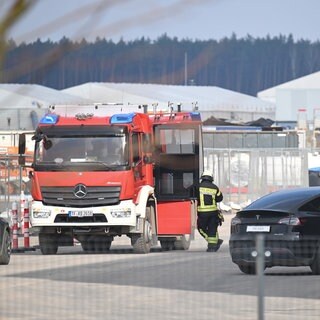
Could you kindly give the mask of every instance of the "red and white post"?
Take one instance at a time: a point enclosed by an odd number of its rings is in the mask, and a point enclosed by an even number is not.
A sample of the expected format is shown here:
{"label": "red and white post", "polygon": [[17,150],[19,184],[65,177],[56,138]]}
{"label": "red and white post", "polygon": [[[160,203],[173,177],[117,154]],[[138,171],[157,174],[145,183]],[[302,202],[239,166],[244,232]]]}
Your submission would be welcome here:
{"label": "red and white post", "polygon": [[29,226],[29,204],[27,200],[25,200],[24,214],[23,217],[23,226],[24,244],[24,248],[28,248],[30,247],[30,243]]}
{"label": "red and white post", "polygon": [[25,201],[25,195],[23,190],[21,191],[20,200],[20,222],[21,226],[22,234],[24,234],[23,227],[24,229],[24,222],[23,224],[24,219],[24,215]]}
{"label": "red and white post", "polygon": [[13,235],[12,242],[12,247],[13,249],[17,249],[18,247],[18,211],[17,204],[18,203],[14,202],[12,204],[12,218],[13,222],[12,231]]}

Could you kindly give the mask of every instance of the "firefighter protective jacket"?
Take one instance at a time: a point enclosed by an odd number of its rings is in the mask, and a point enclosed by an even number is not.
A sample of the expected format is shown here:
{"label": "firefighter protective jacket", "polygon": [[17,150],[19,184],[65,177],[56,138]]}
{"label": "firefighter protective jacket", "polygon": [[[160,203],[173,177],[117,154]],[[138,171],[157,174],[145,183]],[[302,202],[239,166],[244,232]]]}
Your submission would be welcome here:
{"label": "firefighter protective jacket", "polygon": [[197,199],[198,197],[198,206],[197,208],[198,212],[209,212],[216,211],[218,210],[217,206],[217,202],[219,202],[223,200],[223,195],[217,186],[213,183],[209,181],[205,180],[199,184]]}

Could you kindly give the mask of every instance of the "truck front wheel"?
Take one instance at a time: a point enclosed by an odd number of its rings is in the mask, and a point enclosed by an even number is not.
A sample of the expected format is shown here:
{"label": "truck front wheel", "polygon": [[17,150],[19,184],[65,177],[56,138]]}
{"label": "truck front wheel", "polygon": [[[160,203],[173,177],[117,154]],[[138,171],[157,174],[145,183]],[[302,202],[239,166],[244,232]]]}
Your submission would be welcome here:
{"label": "truck front wheel", "polygon": [[142,228],[143,232],[140,234],[133,234],[131,237],[131,244],[135,253],[149,253],[151,249],[152,243],[152,233],[151,216],[153,207],[147,207],[146,210],[146,217],[147,218],[143,219],[143,224]]}
{"label": "truck front wheel", "polygon": [[58,240],[55,234],[45,233],[39,233],[39,242],[40,250],[43,255],[52,255],[57,253],[58,249]]}

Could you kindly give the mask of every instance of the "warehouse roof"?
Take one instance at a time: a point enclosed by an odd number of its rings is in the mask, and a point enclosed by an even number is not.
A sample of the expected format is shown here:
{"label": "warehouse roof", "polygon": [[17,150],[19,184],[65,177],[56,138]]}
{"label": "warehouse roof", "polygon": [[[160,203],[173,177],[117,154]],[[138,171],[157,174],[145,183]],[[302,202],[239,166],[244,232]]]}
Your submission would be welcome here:
{"label": "warehouse roof", "polygon": [[182,103],[182,105],[192,107],[196,102],[201,110],[213,110],[224,109],[230,111],[238,111],[243,109],[247,110],[249,109],[253,111],[264,109],[276,109],[272,103],[266,102],[251,96],[213,86],[182,86],[170,85],[148,84],[116,83],[86,83],[81,85],[68,88],[61,91],[99,102],[105,102],[143,104],[159,103],[159,105],[166,105],[170,102],[175,103]]}
{"label": "warehouse roof", "polygon": [[267,89],[262,91],[258,92],[257,96],[262,99],[270,101],[274,101],[275,100],[276,90],[279,89],[320,89],[320,71],[313,73],[293,80]]}
{"label": "warehouse roof", "polygon": [[59,91],[54,89],[39,85],[33,84],[0,84],[0,108],[17,108],[21,109],[26,108],[46,108],[49,104],[68,103],[79,103],[85,99],[81,98],[80,100],[79,96],[73,96],[70,94]]}

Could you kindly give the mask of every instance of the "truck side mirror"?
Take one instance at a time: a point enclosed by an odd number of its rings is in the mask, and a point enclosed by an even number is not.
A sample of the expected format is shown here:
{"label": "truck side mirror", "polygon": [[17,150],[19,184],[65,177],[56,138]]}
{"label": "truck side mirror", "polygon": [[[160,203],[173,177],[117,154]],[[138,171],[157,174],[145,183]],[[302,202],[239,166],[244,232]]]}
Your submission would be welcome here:
{"label": "truck side mirror", "polygon": [[24,156],[26,148],[26,137],[24,133],[20,134],[19,133],[19,138],[18,155],[19,153],[18,161],[19,165],[25,165],[25,156]]}
{"label": "truck side mirror", "polygon": [[154,163],[154,159],[150,156],[146,156],[146,154],[143,158],[144,163],[147,164],[153,164]]}

